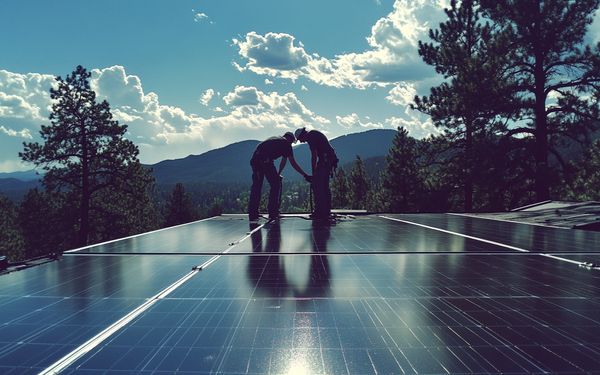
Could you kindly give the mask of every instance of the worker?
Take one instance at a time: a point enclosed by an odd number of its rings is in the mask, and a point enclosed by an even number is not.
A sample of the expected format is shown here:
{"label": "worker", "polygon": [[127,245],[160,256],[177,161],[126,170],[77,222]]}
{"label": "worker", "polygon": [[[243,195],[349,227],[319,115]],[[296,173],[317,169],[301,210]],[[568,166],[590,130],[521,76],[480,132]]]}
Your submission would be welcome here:
{"label": "worker", "polygon": [[[281,174],[286,164],[288,158],[293,168],[299,173],[309,182],[310,176],[304,172],[294,159],[292,145],[297,140],[292,132],[287,132],[282,136],[271,137],[264,141],[259,143],[254,152],[250,162],[252,169],[252,184],[249,201],[248,209],[249,221],[257,221],[259,217],[259,206],[263,181],[265,177],[269,183],[270,187],[268,206],[269,219],[277,219],[280,214],[280,205],[282,182],[282,178]],[[278,170],[275,169],[274,160],[281,158]]]}
{"label": "worker", "polygon": [[311,153],[312,181],[312,187],[314,194],[315,206],[312,218],[318,220],[329,220],[331,211],[331,193],[329,185],[329,181],[330,175],[334,172],[337,167],[338,159],[334,150],[327,138],[322,132],[315,130],[307,131],[305,127],[295,130],[295,136],[298,141],[308,143]]}

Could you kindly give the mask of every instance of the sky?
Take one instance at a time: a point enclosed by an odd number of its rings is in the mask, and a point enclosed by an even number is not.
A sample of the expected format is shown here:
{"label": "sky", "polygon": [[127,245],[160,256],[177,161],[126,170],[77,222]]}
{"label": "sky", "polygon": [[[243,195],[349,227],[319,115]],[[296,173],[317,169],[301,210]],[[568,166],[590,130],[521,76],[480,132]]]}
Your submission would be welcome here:
{"label": "sky", "polygon": [[[140,148],[140,161],[148,164],[200,153],[246,139],[263,139],[302,127],[324,131],[330,138],[371,129],[405,127],[413,137],[422,138],[438,132],[427,116],[411,110],[408,106],[415,94],[424,95],[442,80],[431,67],[422,62],[417,52],[418,40],[427,40],[427,31],[444,20],[443,10],[449,0],[126,0],[84,1],[78,0],[3,0],[0,5],[0,173],[31,169],[32,165],[23,164],[18,157],[23,142],[40,141],[39,131],[42,124],[47,124],[51,106],[49,91],[56,75],[64,77],[80,65],[92,72],[91,83],[99,98],[108,100],[115,119],[128,126],[127,136]],[[600,22],[593,22],[589,40],[597,43],[600,33]]]}

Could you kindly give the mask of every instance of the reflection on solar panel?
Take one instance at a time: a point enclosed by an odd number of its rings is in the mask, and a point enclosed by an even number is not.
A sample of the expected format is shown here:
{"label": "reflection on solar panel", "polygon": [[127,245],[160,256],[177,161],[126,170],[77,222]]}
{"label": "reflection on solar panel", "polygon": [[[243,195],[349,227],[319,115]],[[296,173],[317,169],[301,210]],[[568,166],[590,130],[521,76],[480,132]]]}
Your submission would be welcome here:
{"label": "reflection on solar panel", "polygon": [[286,217],[278,221],[249,225],[243,216],[223,216],[70,252],[54,262],[0,276],[0,373],[162,374],[295,374],[490,373],[600,373],[600,273],[593,265],[600,257],[600,233],[551,228],[442,214],[438,215],[393,215],[348,217],[332,226],[316,226],[301,217]]}

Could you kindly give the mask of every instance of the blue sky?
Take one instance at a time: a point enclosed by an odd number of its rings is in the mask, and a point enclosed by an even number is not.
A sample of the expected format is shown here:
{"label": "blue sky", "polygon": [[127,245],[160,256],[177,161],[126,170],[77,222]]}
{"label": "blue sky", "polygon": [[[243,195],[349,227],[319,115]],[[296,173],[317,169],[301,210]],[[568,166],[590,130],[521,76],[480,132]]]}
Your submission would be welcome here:
{"label": "blue sky", "polygon": [[272,0],[213,0],[175,1],[139,0],[81,1],[5,0],[0,3],[0,123],[0,172],[30,169],[17,156],[23,141],[39,140],[39,124],[48,123],[50,101],[48,91],[55,75],[66,75],[80,64],[93,72],[92,85],[100,97],[108,100],[117,119],[130,126],[128,136],[140,147],[142,163],[150,163],[197,154],[244,139],[261,139],[302,126],[320,129],[331,137],[377,128],[406,127],[413,136],[420,138],[437,131],[426,116],[408,110],[408,103],[416,93],[424,94],[441,79],[417,56],[417,41],[426,39],[427,30],[441,22],[446,0],[313,0],[292,1]]}

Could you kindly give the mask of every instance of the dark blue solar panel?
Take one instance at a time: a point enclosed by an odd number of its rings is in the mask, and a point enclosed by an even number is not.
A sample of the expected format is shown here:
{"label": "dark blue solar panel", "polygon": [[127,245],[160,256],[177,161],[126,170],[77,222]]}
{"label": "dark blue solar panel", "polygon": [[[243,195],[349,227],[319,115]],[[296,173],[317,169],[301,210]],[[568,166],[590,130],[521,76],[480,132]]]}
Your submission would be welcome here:
{"label": "dark blue solar panel", "polygon": [[[263,229],[254,233],[250,241],[246,241],[232,249],[232,253],[252,253],[257,254],[274,252],[290,254],[322,252],[335,253],[364,253],[385,252],[408,253],[419,252],[466,252],[503,253],[517,251],[479,241],[398,222],[388,220],[373,216],[357,216],[356,218],[339,220],[335,225],[314,225],[312,221],[298,218],[287,218],[266,224]],[[248,224],[249,230],[255,228],[258,224]]]}
{"label": "dark blue solar panel", "polygon": [[[600,369],[592,332],[600,330],[600,322],[594,313],[600,305],[600,275],[579,271],[569,264],[535,256],[483,255],[404,255],[318,255],[308,256],[274,255],[269,257],[237,256],[223,257],[160,302],[107,343],[74,365],[71,369],[107,369],[135,372],[179,369],[196,373],[399,373],[403,371],[416,373],[539,372],[584,371]],[[132,344],[128,336],[138,337],[141,331],[145,336]],[[570,352],[568,360],[560,351]]]}
{"label": "dark blue solar panel", "polygon": [[160,291],[186,274],[192,266],[203,262],[210,257],[183,257],[161,258],[149,256],[121,256],[83,257],[65,256],[61,260],[5,275],[0,277],[0,374],[12,369],[17,373],[38,372],[122,317]]}
{"label": "dark blue solar panel", "polygon": [[[244,374],[308,373],[313,374],[464,373],[591,373],[600,371],[600,272],[568,261],[589,261],[598,257],[584,253],[597,245],[592,234],[557,235],[576,231],[503,226],[484,219],[448,219],[449,215],[405,215],[396,217],[529,250],[566,249],[555,259],[374,216],[343,220],[330,227],[313,226],[311,221],[291,217],[257,228],[240,215],[205,221],[110,243],[46,265],[0,276],[0,373],[36,373],[93,336],[208,259],[214,261],[67,368],[64,373],[93,374],[203,374],[207,373]],[[217,257],[158,255],[164,253],[220,253],[229,248],[230,252]],[[135,256],[103,256],[95,252],[141,253]],[[254,228],[257,233],[231,247]]]}
{"label": "dark blue solar panel", "polygon": [[600,253],[600,232],[561,228],[557,228],[478,218],[460,215],[440,214],[403,214],[399,215],[385,215],[387,216],[452,231],[523,248],[530,251],[547,253],[586,252],[595,252]]}
{"label": "dark blue solar panel", "polygon": [[219,253],[244,236],[248,226],[246,215],[233,215],[212,218],[168,229],[105,244],[91,247],[76,252],[80,253],[169,253]]}

